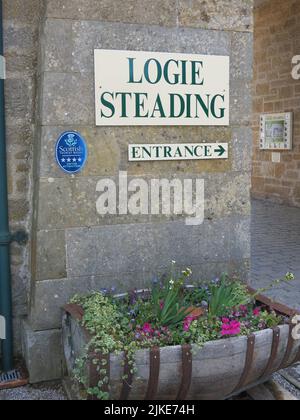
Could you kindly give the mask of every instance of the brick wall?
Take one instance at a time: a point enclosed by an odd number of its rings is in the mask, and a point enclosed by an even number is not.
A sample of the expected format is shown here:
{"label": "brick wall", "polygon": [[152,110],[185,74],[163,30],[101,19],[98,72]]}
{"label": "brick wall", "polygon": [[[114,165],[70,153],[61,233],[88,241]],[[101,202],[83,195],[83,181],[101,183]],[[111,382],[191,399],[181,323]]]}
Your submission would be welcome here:
{"label": "brick wall", "polygon": [[[254,99],[253,103],[254,119],[254,143],[252,190],[254,197],[265,198],[295,206],[300,206],[300,81],[296,81],[291,77],[292,63],[292,57],[300,54],[300,0],[269,0],[255,10],[254,53]],[[281,163],[272,163],[272,151],[259,151],[259,121],[261,113],[286,112],[294,111],[294,127],[293,150],[281,153]]]}

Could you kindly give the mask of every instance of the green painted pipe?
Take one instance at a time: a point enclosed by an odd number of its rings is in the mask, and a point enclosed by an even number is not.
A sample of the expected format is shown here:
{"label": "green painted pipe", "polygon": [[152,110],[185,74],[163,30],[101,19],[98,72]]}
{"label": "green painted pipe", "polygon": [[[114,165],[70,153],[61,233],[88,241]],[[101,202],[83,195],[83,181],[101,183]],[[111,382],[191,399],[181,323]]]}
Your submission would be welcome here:
{"label": "green painted pipe", "polygon": [[[8,207],[7,171],[6,160],[6,147],[5,124],[5,112],[4,89],[4,76],[0,78],[0,315],[5,318],[5,327],[6,337],[2,342],[2,369],[6,372],[13,368],[13,343],[12,320],[12,296],[11,283],[10,260],[10,248],[11,236],[9,230]],[[3,9],[2,0],[0,0],[0,59],[2,59],[4,47],[3,44]]]}

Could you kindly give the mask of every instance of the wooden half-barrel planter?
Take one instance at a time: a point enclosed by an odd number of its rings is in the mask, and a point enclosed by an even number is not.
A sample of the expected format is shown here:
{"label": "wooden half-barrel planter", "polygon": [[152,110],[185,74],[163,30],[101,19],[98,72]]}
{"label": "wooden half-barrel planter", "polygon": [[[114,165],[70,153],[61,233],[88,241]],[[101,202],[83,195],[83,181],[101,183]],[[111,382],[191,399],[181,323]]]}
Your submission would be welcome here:
{"label": "wooden half-barrel planter", "polygon": [[[294,338],[295,325],[292,320],[297,313],[291,309],[275,303],[263,296],[258,296],[257,301],[266,305],[277,312],[290,318],[290,324],[282,325],[278,327],[257,332],[248,337],[244,336],[220,340],[206,343],[202,348],[188,345],[180,346],[172,346],[136,351],[135,362],[136,373],[131,374],[125,354],[111,354],[106,357],[106,374],[109,378],[109,386],[102,390],[109,391],[111,400],[217,400],[228,398],[267,381],[273,373],[292,365],[300,361],[300,341]],[[63,320],[63,344],[68,371],[70,376],[75,366],[75,361],[83,355],[86,347],[91,340],[91,336],[81,324],[83,309],[77,305],[66,305]],[[91,361],[96,358],[103,359],[103,355],[90,355],[90,360],[87,364],[88,387],[98,386],[99,378],[96,365]]]}

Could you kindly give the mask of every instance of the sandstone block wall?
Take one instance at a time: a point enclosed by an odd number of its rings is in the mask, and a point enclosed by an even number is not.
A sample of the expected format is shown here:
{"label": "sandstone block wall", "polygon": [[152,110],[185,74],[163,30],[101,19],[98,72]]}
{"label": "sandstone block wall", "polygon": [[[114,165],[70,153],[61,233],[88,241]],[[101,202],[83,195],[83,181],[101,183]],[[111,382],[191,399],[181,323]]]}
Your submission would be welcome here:
{"label": "sandstone block wall", "polygon": [[[251,120],[252,42],[252,0],[221,1],[173,0],[108,1],[104,0],[47,0],[38,2],[42,12],[39,36],[32,48],[39,53],[32,70],[32,85],[25,83],[27,89],[33,85],[37,92],[37,102],[32,90],[31,103],[20,93],[25,106],[20,106],[20,111],[33,104],[20,125],[27,123],[31,131],[26,144],[20,131],[20,145],[29,153],[27,161],[29,182],[21,191],[25,196],[22,216],[32,225],[31,246],[31,269],[28,264],[24,269],[29,282],[30,297],[27,318],[23,326],[23,349],[33,382],[58,378],[62,375],[63,361],[60,337],[61,307],[73,294],[114,285],[120,290],[148,284],[154,275],[166,272],[172,259],[181,267],[190,266],[194,272],[194,279],[199,281],[219,275],[223,271],[240,272],[243,278],[247,278],[250,255],[250,194],[252,141]],[[95,127],[93,53],[94,48],[193,53],[231,56],[230,127]],[[96,211],[96,184],[100,179],[109,177],[116,178],[120,170],[128,172],[129,177],[198,178],[205,179],[205,222],[202,226],[188,227],[182,217],[148,216],[100,217]],[[221,140],[229,143],[230,157],[228,161],[192,162],[164,162],[128,163],[127,149],[128,143],[182,143]],[[83,172],[73,177],[62,173],[54,161],[55,142],[61,133],[70,129],[78,130],[88,141],[89,159]],[[15,50],[21,41],[15,40],[7,35]],[[17,165],[16,157],[12,154],[9,158],[10,166]],[[11,181],[15,192],[18,178],[14,175]],[[28,27],[37,29],[36,20],[28,23]],[[8,92],[8,102],[15,96]],[[16,124],[12,116],[11,125]]]}

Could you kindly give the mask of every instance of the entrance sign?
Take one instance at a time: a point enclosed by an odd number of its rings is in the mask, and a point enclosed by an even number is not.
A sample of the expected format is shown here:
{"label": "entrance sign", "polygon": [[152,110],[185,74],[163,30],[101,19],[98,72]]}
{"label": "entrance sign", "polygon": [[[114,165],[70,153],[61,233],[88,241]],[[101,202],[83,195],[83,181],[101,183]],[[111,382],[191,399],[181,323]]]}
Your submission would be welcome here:
{"label": "entrance sign", "polygon": [[228,159],[228,143],[195,143],[193,144],[163,144],[129,145],[129,161],[152,161],[191,160],[223,159]]}
{"label": "entrance sign", "polygon": [[95,50],[95,80],[96,126],[129,126],[136,125],[143,126],[147,125],[172,126],[229,126],[229,57],[225,56],[192,55],[188,54],[105,50]]}
{"label": "entrance sign", "polygon": [[56,146],[56,159],[58,164],[63,171],[67,173],[73,174],[77,173],[82,170],[85,165],[87,158],[87,148],[86,143],[82,136],[77,132],[73,131],[69,131],[62,134],[58,140]]}

